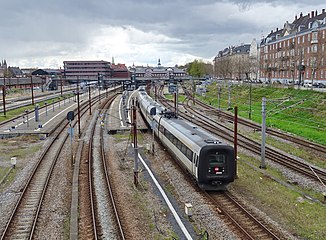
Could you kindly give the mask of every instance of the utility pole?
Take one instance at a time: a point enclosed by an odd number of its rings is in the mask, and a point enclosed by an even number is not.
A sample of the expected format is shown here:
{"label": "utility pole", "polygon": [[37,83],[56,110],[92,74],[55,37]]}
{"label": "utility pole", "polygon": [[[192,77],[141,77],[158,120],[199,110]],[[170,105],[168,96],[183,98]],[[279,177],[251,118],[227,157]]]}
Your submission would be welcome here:
{"label": "utility pole", "polygon": [[220,105],[221,93],[222,90],[220,86],[218,88],[218,108],[219,112],[221,109]]}
{"label": "utility pole", "polygon": [[303,56],[302,55],[302,48],[300,51],[300,57],[299,72],[299,88],[300,88],[302,81],[302,73],[303,69],[302,60]]}
{"label": "utility pole", "polygon": [[31,87],[32,101],[32,105],[34,105],[34,96],[33,87],[33,83],[32,74],[30,78],[31,80]]}
{"label": "utility pole", "polygon": [[3,109],[4,115],[6,118],[6,108],[5,97],[6,93],[5,90],[6,92],[5,82],[4,85],[2,87],[3,103]]}
{"label": "utility pole", "polygon": [[137,188],[138,184],[138,154],[137,137],[137,129],[136,112],[136,107],[134,104],[132,107],[132,117],[133,135],[134,153],[134,184]]}
{"label": "utility pole", "polygon": [[249,118],[251,121],[252,107],[252,80],[250,80],[250,87],[249,91],[250,89],[249,94]]}
{"label": "utility pole", "polygon": [[77,75],[77,83],[76,87],[77,87],[76,91],[77,95],[77,103],[78,119],[78,135],[79,139],[81,135],[80,118],[80,108],[79,93],[79,78]]}
{"label": "utility pole", "polygon": [[193,79],[193,105],[195,105],[195,98],[196,86],[195,79]]}
{"label": "utility pole", "polygon": [[231,108],[231,85],[229,80],[228,82],[228,110],[232,109]]}
{"label": "utility pole", "polygon": [[59,88],[61,88],[60,92],[61,94],[61,98],[63,95],[63,81],[61,75],[60,76],[60,83],[61,87]]}
{"label": "utility pole", "polygon": [[91,108],[92,107],[91,102],[91,86],[88,86],[88,91],[89,95],[88,93],[89,97],[88,101],[89,99],[89,114],[92,115]]}
{"label": "utility pole", "polygon": [[100,77],[101,75],[102,74],[98,73],[98,84],[99,98],[99,103],[101,103],[100,92]]}
{"label": "utility pole", "polygon": [[260,168],[265,169],[266,169],[265,156],[265,152],[266,134],[266,99],[264,96],[262,99],[262,135],[261,152],[261,163]]}
{"label": "utility pole", "polygon": [[234,153],[236,167],[234,168],[237,169],[237,140],[238,124],[238,106],[235,106],[234,119]]}

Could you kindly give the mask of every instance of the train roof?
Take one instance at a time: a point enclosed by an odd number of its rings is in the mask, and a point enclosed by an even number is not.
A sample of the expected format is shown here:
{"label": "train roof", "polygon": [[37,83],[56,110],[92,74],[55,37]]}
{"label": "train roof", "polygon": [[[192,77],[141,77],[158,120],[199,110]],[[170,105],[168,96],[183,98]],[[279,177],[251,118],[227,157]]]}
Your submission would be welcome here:
{"label": "train roof", "polygon": [[185,137],[186,137],[193,142],[201,146],[209,144],[225,144],[215,136],[204,130],[196,125],[181,118],[175,119],[166,119],[165,117],[165,121],[170,125],[170,131],[172,127],[174,129],[173,134]]}

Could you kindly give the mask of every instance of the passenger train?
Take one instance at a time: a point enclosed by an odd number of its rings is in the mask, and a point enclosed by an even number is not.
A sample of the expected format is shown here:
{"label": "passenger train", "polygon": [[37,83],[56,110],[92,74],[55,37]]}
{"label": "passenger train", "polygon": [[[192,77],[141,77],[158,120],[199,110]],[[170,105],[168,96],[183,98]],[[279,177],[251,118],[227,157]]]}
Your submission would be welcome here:
{"label": "passenger train", "polygon": [[195,125],[179,117],[175,117],[174,112],[169,111],[155,101],[147,94],[143,88],[139,88],[137,95],[137,101],[142,114],[148,123],[152,128],[155,134],[169,151],[193,177],[201,189],[206,190],[224,190],[229,183],[234,181],[236,174],[236,166],[233,147],[222,142],[214,136]]}

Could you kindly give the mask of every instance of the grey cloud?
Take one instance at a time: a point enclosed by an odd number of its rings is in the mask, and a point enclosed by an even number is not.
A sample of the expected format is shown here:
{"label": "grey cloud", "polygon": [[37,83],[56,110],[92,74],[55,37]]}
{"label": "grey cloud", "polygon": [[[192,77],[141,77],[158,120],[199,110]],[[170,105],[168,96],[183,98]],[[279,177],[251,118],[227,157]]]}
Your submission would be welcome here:
{"label": "grey cloud", "polygon": [[[291,0],[249,0],[245,1],[235,0],[224,0],[220,1],[212,0],[166,0],[162,1],[142,0],[135,1],[127,0],[114,1],[110,0],[58,0],[54,1],[34,0],[12,0],[1,3],[2,21],[0,21],[0,30],[2,43],[0,47],[0,58],[12,58],[36,56],[48,56],[53,58],[67,54],[81,54],[82,50],[86,48],[93,36],[97,34],[98,26],[131,26],[142,31],[163,34],[173,39],[179,39],[177,43],[164,43],[158,47],[160,51],[169,48],[181,54],[185,53],[206,58],[210,58],[221,49],[229,45],[234,45],[241,41],[251,41],[250,37],[259,37],[261,31],[269,32],[272,28],[283,25],[282,21],[275,19],[273,25],[267,29],[262,19],[253,22],[253,18],[242,17],[252,9],[264,4],[269,7],[282,6],[290,11],[293,6],[299,6],[298,8],[314,10],[316,6],[322,6],[325,2],[321,0],[312,0],[308,3],[302,0],[295,1]],[[229,13],[223,9],[217,9],[226,5],[233,8]],[[270,18],[273,18],[273,12],[269,10]],[[241,19],[237,13],[243,14]],[[296,11],[293,15],[301,13]],[[213,15],[208,18],[208,14]]]}

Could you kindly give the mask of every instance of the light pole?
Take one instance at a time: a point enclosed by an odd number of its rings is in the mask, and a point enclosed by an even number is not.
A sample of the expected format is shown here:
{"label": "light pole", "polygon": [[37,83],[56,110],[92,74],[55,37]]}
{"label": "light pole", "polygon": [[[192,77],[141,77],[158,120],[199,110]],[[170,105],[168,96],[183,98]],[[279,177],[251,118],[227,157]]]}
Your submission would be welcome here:
{"label": "light pole", "polygon": [[98,88],[99,96],[98,94],[99,98],[99,103],[101,103],[100,92],[101,83],[101,79],[100,78],[102,77],[101,73],[98,73]]}
{"label": "light pole", "polygon": [[79,78],[77,75],[77,92],[76,90],[77,96],[77,103],[78,119],[78,136],[80,139],[81,134],[80,119],[80,108],[79,93]]}
{"label": "light pole", "polygon": [[91,108],[92,107],[91,102],[91,86],[88,86],[88,91],[89,95],[88,93],[89,97],[89,114],[92,115]]}
{"label": "light pole", "polygon": [[63,80],[61,74],[60,76],[60,86],[61,84],[60,88],[61,98],[63,95]]}
{"label": "light pole", "polygon": [[250,89],[249,94],[249,118],[251,121],[252,107],[252,81],[250,78],[250,87],[249,91]]}
{"label": "light pole", "polygon": [[4,85],[2,87],[3,103],[3,109],[4,115],[6,118],[6,108],[5,97],[6,93],[5,90],[6,92],[5,82]]}
{"label": "light pole", "polygon": [[32,105],[34,105],[34,98],[33,85],[33,81],[32,74],[30,78],[31,80],[31,87],[32,101]]}

